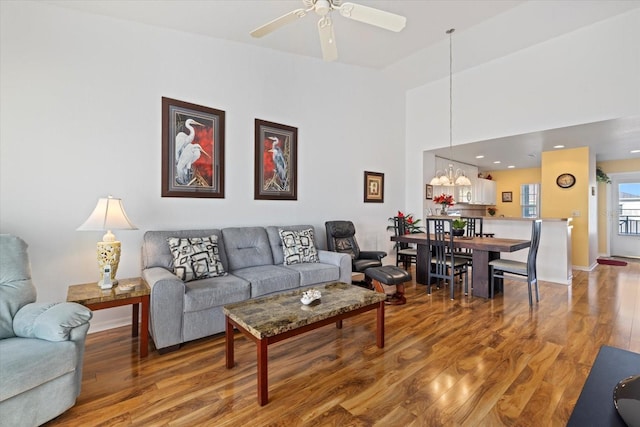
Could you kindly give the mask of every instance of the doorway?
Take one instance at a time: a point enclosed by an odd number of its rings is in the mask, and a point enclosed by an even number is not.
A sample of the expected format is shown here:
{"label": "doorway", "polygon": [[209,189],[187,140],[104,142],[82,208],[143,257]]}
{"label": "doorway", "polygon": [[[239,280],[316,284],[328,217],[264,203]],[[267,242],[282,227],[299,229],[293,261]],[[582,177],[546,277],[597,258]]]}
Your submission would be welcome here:
{"label": "doorway", "polygon": [[640,172],[635,173],[611,174],[611,191],[608,210],[611,214],[610,234],[610,248],[612,256],[631,257],[640,257]]}

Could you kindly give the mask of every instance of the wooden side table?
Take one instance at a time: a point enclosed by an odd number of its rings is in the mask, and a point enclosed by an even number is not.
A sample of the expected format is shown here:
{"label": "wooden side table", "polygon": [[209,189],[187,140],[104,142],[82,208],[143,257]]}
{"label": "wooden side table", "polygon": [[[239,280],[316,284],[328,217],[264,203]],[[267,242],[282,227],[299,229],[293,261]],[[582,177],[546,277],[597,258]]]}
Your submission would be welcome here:
{"label": "wooden side table", "polygon": [[[146,357],[148,354],[148,329],[150,298],[150,288],[146,282],[141,278],[130,278],[126,279],[118,279],[119,284],[109,289],[103,290],[99,287],[97,282],[68,286],[67,301],[81,304],[92,310],[99,310],[121,306],[132,305],[132,337],[138,336],[139,307],[142,306],[142,315],[140,327],[140,340],[139,357]],[[134,286],[129,290],[123,290],[127,286]]]}

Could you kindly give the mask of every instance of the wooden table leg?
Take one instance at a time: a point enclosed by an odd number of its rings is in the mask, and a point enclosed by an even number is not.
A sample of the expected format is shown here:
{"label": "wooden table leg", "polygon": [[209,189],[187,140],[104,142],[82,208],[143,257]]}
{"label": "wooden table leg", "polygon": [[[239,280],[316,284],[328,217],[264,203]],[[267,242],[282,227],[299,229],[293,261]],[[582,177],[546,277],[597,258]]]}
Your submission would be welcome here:
{"label": "wooden table leg", "polygon": [[258,391],[258,402],[260,406],[265,406],[268,402],[268,358],[267,351],[268,347],[267,340],[262,339],[257,342],[257,365],[258,377],[257,381]]}
{"label": "wooden table leg", "polygon": [[133,304],[132,305],[132,337],[136,337],[138,336],[139,324],[139,304],[135,303]]}
{"label": "wooden table leg", "polygon": [[380,348],[384,348],[384,309],[385,305],[384,301],[381,301],[376,309],[377,313],[377,332],[376,336],[377,346]]}
{"label": "wooden table leg", "polygon": [[427,268],[430,268],[430,263],[429,261],[431,258],[428,246],[425,244],[418,244],[417,247],[416,274],[416,282],[419,284],[426,285],[428,276],[427,275]]}
{"label": "wooden table leg", "polygon": [[228,316],[225,316],[225,324],[226,322],[225,331],[225,335],[226,357],[226,366],[229,370],[234,367],[234,335],[233,326]]}
{"label": "wooden table leg", "polygon": [[[492,260],[500,258],[500,252],[495,252],[485,251],[474,249],[472,257],[473,266],[472,271],[472,283],[473,289],[472,294],[479,297],[488,298],[490,297],[489,288],[490,284],[489,269],[488,263]],[[497,287],[501,282],[496,282]]]}
{"label": "wooden table leg", "polygon": [[[151,296],[147,295],[142,297],[141,305],[142,307],[142,314],[140,328],[140,336],[139,340],[140,344],[140,348],[139,352],[141,357],[148,357],[148,347],[149,325],[150,298]],[[138,304],[134,304],[134,309],[138,308]],[[137,326],[137,314],[136,316],[136,325]],[[139,329],[136,327],[135,330],[137,331]]]}

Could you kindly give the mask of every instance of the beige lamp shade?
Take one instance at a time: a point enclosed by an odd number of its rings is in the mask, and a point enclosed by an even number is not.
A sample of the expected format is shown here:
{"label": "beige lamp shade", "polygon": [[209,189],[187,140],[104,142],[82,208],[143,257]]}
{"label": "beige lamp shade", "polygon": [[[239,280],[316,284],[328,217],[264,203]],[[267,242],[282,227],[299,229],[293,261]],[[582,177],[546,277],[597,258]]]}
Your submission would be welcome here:
{"label": "beige lamp shade", "polygon": [[[102,241],[97,243],[97,259],[100,270],[99,277],[102,278],[105,266],[109,265],[111,268],[111,280],[114,285],[118,283],[115,279],[119,262],[121,251],[121,243],[117,241],[115,236],[110,230],[123,229],[134,230],[138,228],[131,223],[124,210],[121,199],[110,196],[107,198],[100,198],[94,210],[87,220],[76,230],[81,231],[107,231],[104,235]],[[102,287],[102,279],[100,281]]]}

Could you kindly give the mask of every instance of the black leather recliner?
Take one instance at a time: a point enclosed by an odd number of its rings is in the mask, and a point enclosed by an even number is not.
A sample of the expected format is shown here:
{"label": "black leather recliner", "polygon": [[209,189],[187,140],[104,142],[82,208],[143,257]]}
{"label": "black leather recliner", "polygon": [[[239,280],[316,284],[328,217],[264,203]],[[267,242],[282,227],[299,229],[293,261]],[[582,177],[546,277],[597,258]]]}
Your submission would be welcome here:
{"label": "black leather recliner", "polygon": [[367,268],[378,267],[382,265],[381,259],[385,257],[387,253],[383,251],[361,251],[355,237],[356,230],[354,224],[350,221],[339,220],[337,221],[329,221],[325,222],[326,233],[328,250],[331,251],[350,254],[352,261],[352,270],[355,272],[364,272]]}

